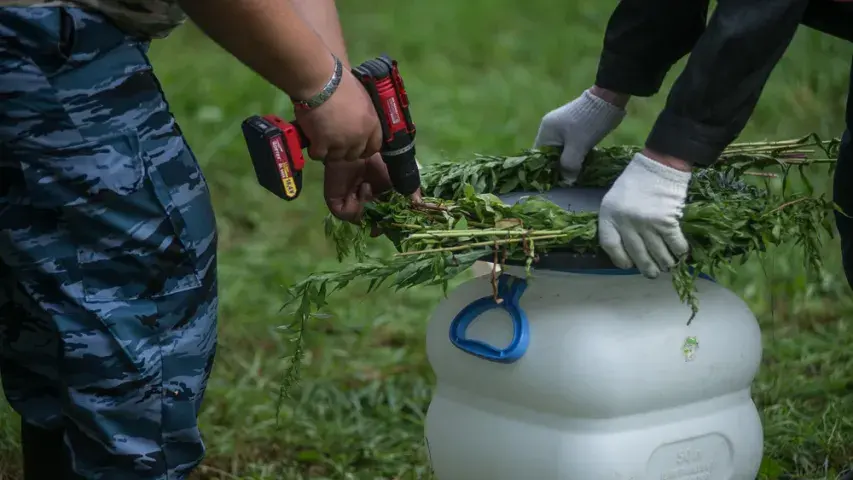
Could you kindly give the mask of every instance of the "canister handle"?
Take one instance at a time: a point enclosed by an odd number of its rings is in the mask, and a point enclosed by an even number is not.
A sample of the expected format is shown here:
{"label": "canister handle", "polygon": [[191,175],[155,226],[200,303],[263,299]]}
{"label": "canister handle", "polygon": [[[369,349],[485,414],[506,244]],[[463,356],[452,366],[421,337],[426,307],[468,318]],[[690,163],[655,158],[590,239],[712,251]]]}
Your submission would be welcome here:
{"label": "canister handle", "polygon": [[[529,326],[527,316],[520,306],[519,301],[527,286],[526,280],[503,273],[498,279],[498,298],[503,300],[498,304],[493,296],[483,297],[472,302],[460,311],[450,324],[449,335],[451,343],[462,351],[486,360],[499,363],[512,363],[520,359],[526,352],[529,342]],[[500,349],[481,341],[466,338],[467,329],[474,320],[486,311],[498,308],[505,309],[512,319],[513,329],[513,339],[507,347]]]}

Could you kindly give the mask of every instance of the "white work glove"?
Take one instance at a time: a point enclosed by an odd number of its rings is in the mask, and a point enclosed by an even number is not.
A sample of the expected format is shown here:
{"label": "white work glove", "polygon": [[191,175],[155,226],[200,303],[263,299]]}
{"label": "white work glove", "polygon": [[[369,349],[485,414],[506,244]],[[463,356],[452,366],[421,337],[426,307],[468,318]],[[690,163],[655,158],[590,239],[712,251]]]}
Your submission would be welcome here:
{"label": "white work glove", "polygon": [[677,259],[688,252],[688,244],[679,224],[684,206],[691,173],[674,169],[637,153],[604,197],[600,208],[598,231],[600,244],[617,267],[627,269],[635,265],[646,277],[655,278],[663,271],[667,271],[676,264]]}
{"label": "white work glove", "polygon": [[613,105],[585,90],[581,96],[565,105],[546,114],[541,121],[537,136],[534,142],[534,149],[543,146],[554,146],[563,147],[560,161],[563,181],[567,185],[571,186],[576,181],[584,159],[591,149],[620,124],[626,113],[624,109]]}

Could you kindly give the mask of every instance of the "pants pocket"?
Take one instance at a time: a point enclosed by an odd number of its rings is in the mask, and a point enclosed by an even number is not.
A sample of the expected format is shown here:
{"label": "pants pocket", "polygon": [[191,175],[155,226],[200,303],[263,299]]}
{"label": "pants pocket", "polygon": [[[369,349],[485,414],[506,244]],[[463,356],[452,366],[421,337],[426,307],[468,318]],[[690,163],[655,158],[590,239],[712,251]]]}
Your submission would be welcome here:
{"label": "pants pocket", "polygon": [[23,168],[29,196],[36,207],[59,209],[62,225],[75,245],[78,271],[84,299],[89,302],[117,302],[159,297],[201,286],[194,253],[186,244],[186,225],[178,210],[174,209],[169,187],[151,165],[150,159],[141,149],[136,130],[124,130],[113,135],[57,152],[42,154]]}

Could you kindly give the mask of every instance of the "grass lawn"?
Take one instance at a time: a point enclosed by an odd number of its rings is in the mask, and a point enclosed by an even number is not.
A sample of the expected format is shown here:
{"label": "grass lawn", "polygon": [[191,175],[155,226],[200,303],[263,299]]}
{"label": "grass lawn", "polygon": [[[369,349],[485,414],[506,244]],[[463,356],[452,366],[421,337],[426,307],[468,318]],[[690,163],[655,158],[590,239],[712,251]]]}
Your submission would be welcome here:
{"label": "grass lawn", "polygon": [[[284,203],[257,185],[240,131],[240,122],[250,114],[272,112],[289,116],[288,100],[188,25],[152,47],[152,59],[179,122],[204,167],[214,196],[221,238],[221,344],[201,420],[209,454],[196,478],[247,479],[431,479],[422,440],[422,426],[433,378],[425,359],[424,324],[440,297],[438,288],[366,295],[356,285],[337,296],[329,318],[312,324],[306,338],[309,348],[301,386],[276,416],[278,387],[292,347],[287,332],[276,329],[289,321],[279,314],[285,286],[316,270],[338,267],[332,246],[323,239],[320,170],[310,163],[305,195],[298,202]],[[400,60],[418,130],[418,150],[421,163],[464,158],[474,153],[511,153],[531,145],[542,114],[579,94],[593,81],[604,28],[614,2],[531,0],[441,0],[410,2],[375,0],[369,2],[339,1],[353,63],[386,52]],[[853,311],[853,299],[840,273],[837,243],[826,244],[828,272],[820,279],[806,278],[801,257],[789,248],[771,252],[767,261],[751,261],[720,279],[747,300],[761,320],[765,339],[764,361],[753,395],[762,411],[766,434],[764,478],[775,479],[785,472],[811,479],[829,479],[853,457],[853,328],[846,320]],[[851,46],[803,29],[775,72],[741,141],[790,138],[814,131],[827,138],[842,133]],[[627,119],[605,144],[642,142],[666,96],[632,101]],[[0,479],[17,479],[17,418],[0,402]],[[684,61],[668,76],[670,84]],[[377,251],[389,246],[377,240]]]}

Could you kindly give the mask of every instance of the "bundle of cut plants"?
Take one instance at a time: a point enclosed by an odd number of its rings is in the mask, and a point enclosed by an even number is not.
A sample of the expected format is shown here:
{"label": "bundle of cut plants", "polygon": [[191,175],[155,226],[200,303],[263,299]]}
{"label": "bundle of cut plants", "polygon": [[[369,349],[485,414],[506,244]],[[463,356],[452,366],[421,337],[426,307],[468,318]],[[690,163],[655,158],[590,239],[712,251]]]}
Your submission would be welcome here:
{"label": "bundle of cut plants", "polygon": [[[601,253],[597,236],[597,214],[593,212],[570,212],[540,195],[560,184],[559,152],[554,149],[539,149],[508,157],[478,155],[469,161],[439,163],[426,166],[422,172],[424,201],[418,204],[397,194],[368,206],[364,226],[357,226],[326,218],[326,235],[335,243],[340,261],[350,256],[355,261],[339,271],[316,273],[289,288],[288,305],[296,306],[295,316],[301,327],[318,310],[326,306],[329,295],[355,281],[366,281],[368,292],[388,283],[397,290],[424,285],[438,285],[446,290],[449,281],[479,260],[526,265],[534,277],[537,260],[541,254],[556,250],[581,254]],[[682,300],[689,303],[694,314],[699,307],[694,294],[694,282],[699,273],[713,274],[717,269],[729,266],[735,256],[745,259],[771,246],[792,242],[801,247],[811,270],[821,269],[820,245],[822,229],[832,234],[833,202],[813,191],[805,171],[806,166],[825,163],[832,169],[837,155],[838,140],[823,141],[815,135],[779,142],[732,144],[713,167],[694,171],[681,223],[691,251],[672,271],[672,284]],[[574,187],[606,188],[613,184],[640,146],[619,146],[594,149],[587,157]],[[396,252],[380,258],[371,258],[367,254],[369,224],[377,225],[394,244]],[[801,171],[806,191],[792,192],[786,187],[775,193],[766,180],[776,179],[787,185],[792,169]],[[505,204],[498,196],[513,192],[531,192],[524,202]],[[294,356],[301,356],[301,341]]]}

